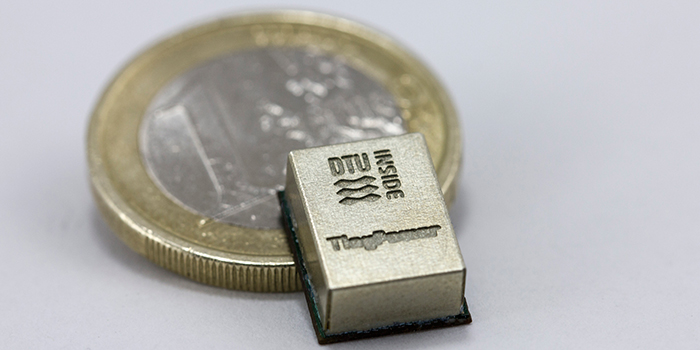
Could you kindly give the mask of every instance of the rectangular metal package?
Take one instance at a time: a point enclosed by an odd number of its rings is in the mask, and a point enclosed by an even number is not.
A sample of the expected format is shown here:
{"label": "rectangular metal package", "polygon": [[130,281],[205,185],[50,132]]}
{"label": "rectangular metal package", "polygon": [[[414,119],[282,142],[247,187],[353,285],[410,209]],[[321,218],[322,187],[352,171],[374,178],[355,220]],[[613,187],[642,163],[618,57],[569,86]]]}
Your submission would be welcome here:
{"label": "rectangular metal package", "polygon": [[302,274],[314,325],[321,343],[396,332],[466,323],[471,321],[464,298],[466,270],[430,156],[423,135],[415,133],[406,135],[292,151],[288,157],[286,188],[280,196],[283,211],[286,215],[293,250]]}

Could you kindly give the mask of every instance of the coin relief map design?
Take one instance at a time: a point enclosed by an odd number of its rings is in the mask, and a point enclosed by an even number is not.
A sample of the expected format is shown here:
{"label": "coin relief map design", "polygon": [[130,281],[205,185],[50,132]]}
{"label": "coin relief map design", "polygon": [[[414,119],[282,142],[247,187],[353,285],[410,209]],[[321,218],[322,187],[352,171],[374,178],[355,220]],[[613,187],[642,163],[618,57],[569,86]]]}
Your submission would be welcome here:
{"label": "coin relief map design", "polygon": [[375,81],[347,65],[341,57],[332,57],[310,49],[263,48],[232,53],[200,65],[171,81],[160,90],[147,109],[140,131],[140,147],[145,166],[153,180],[172,199],[194,212],[221,222],[258,229],[282,229],[280,211],[275,191],[283,189],[288,151],[297,149],[402,134],[407,130],[391,94]]}

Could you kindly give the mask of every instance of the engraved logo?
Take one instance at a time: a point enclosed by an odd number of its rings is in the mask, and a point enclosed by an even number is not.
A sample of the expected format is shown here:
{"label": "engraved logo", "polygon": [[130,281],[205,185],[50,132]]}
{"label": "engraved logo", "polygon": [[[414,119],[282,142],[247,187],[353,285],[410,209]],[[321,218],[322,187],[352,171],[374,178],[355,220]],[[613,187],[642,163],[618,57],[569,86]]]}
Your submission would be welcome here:
{"label": "engraved logo", "polygon": [[341,250],[341,245],[344,250],[359,248],[363,248],[369,251],[374,250],[380,245],[385,242],[392,243],[435,237],[441,226],[437,225],[430,226],[391,232],[386,232],[382,230],[375,231],[370,235],[350,238],[346,235],[331,237],[327,238],[335,251]]}
{"label": "engraved logo", "polygon": [[[362,201],[371,202],[378,200],[382,196],[372,193],[380,187],[371,184],[377,179],[372,176],[365,175],[358,178],[352,179],[342,179],[335,182],[334,185],[342,188],[335,193],[344,198],[339,200],[339,204],[352,205]],[[347,155],[340,157],[334,157],[327,159],[332,176],[338,176],[343,175],[347,171],[348,174],[353,174],[357,172],[367,172],[372,168],[367,153],[362,153],[361,155],[357,154]]]}
{"label": "engraved logo", "polygon": [[363,176],[353,180],[342,179],[335,182],[334,185],[342,188],[336,193],[344,198],[339,201],[340,204],[351,205],[361,201],[374,202],[382,196],[372,193],[378,189],[378,186],[372,185],[376,178],[369,176]]}
{"label": "engraved logo", "polygon": [[367,153],[362,153],[361,157],[359,154],[349,155],[345,155],[339,158],[335,157],[329,158],[328,161],[331,173],[333,176],[337,176],[345,174],[346,169],[349,174],[354,174],[356,171],[361,172],[366,172],[371,169],[371,165]]}
{"label": "engraved logo", "polygon": [[[361,202],[374,202],[381,198],[383,195],[373,193],[380,188],[372,183],[378,178],[369,175],[365,175],[358,178],[350,179],[342,179],[335,182],[335,186],[342,187],[336,193],[344,198],[338,201],[340,204],[351,205]],[[390,200],[405,197],[404,191],[400,189],[402,184],[392,155],[390,149],[382,149],[373,152],[377,167],[378,175],[381,179],[381,186],[387,191],[383,194]],[[371,171],[371,165],[369,157],[367,153],[361,153],[328,158],[329,169],[332,176],[341,176],[345,174],[352,174]]]}
{"label": "engraved logo", "polygon": [[401,183],[390,149],[384,149],[373,152],[375,157],[378,170],[382,180],[382,185],[386,190],[386,198],[391,200],[392,199],[403,198],[405,195],[403,191],[399,189],[401,187]]}

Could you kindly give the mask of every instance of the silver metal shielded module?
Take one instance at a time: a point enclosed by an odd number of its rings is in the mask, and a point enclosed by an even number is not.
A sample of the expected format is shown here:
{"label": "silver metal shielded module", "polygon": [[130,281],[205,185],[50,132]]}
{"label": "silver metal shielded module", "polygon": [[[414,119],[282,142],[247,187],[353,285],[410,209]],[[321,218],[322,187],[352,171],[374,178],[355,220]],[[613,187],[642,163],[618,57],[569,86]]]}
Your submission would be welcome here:
{"label": "silver metal shielded module", "polygon": [[320,343],[325,343],[386,334],[469,323],[471,319],[464,297],[466,270],[425,140],[420,133],[293,151],[288,156],[286,188],[279,196],[297,265],[300,269],[312,319]]}

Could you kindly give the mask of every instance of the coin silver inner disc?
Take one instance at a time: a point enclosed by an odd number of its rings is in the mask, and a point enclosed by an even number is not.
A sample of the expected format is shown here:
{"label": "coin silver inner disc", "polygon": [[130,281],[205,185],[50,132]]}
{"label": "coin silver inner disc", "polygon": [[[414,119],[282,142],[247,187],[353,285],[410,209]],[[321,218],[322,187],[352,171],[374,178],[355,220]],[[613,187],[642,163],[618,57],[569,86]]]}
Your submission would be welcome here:
{"label": "coin silver inner disc", "polygon": [[153,180],[172,199],[194,212],[221,222],[253,228],[268,229],[281,228],[281,214],[275,192],[284,188],[287,155],[290,150],[406,133],[406,128],[391,94],[375,81],[347,65],[341,57],[333,57],[310,49],[286,48],[264,48],[237,52],[214,59],[192,69],[172,80],[159,91],[147,109],[140,129],[140,148],[146,168]]}

